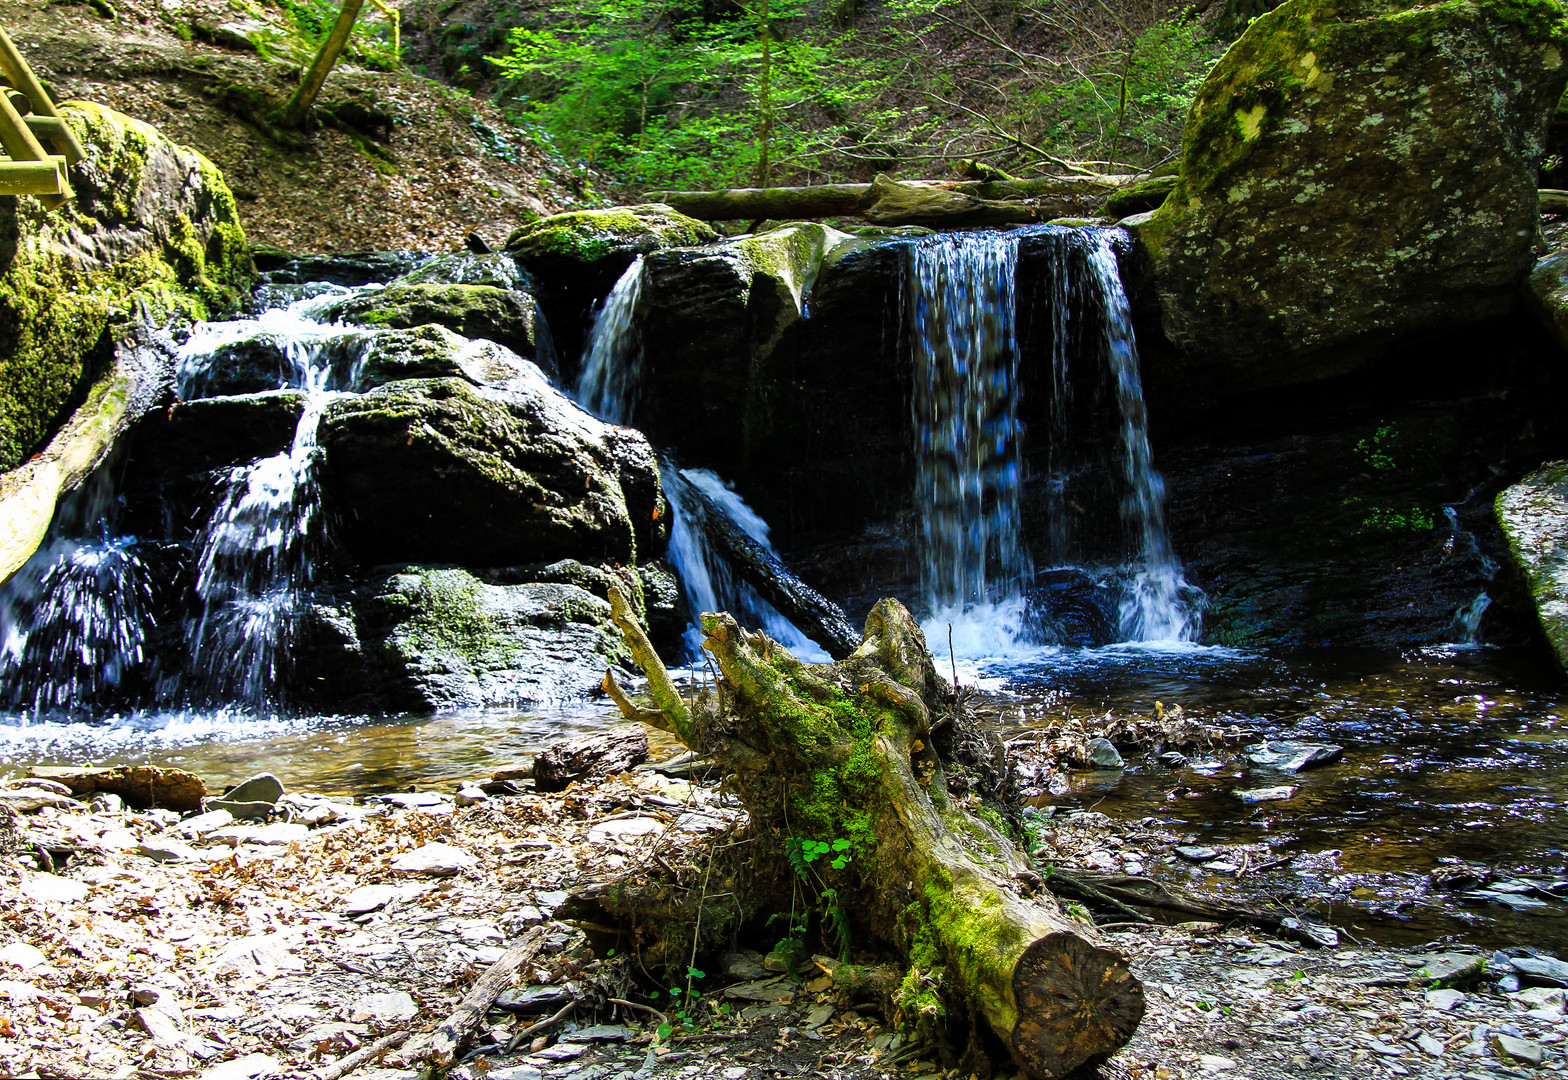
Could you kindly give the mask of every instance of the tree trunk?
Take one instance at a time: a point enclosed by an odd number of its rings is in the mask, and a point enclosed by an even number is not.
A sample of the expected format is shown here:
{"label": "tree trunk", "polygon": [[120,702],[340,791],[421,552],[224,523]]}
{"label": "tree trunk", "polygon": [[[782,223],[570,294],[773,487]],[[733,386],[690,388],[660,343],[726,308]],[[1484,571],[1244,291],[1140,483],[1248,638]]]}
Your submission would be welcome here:
{"label": "tree trunk", "polygon": [[[668,724],[690,747],[735,769],[731,785],[749,810],[755,847],[797,865],[811,845],[826,845],[839,859],[799,875],[844,920],[852,920],[857,941],[874,939],[900,949],[910,964],[894,1003],[918,1031],[929,1031],[979,1016],[1027,1076],[1047,1080],[1106,1058],[1129,1040],[1144,1011],[1142,987],[1120,955],[1104,947],[1091,923],[1063,915],[1020,849],[991,821],[952,802],[943,761],[933,751],[932,727],[955,723],[956,693],[938,676],[918,625],[896,600],[883,600],[868,618],[863,642],[851,657],[832,665],[805,665],[764,635],[745,632],[729,614],[703,614],[704,646],[719,668],[718,700],[664,711]],[[655,685],[666,682],[641,630],[631,621],[624,597],[614,596],[618,622]]]}
{"label": "tree trunk", "polygon": [[285,128],[303,128],[324,82],[345,46],[365,0],[345,0],[333,27],[298,87],[285,105],[281,122]]}
{"label": "tree trunk", "polygon": [[667,204],[683,214],[704,220],[781,220],[824,217],[860,217],[884,225],[920,224],[961,225],[1017,224],[1090,213],[1127,178],[1066,176],[1032,180],[952,181],[895,181],[879,176],[872,184],[841,184],[800,187],[746,188],[689,192],[667,191],[650,193],[649,199]]}
{"label": "tree trunk", "polygon": [[687,484],[682,497],[683,505],[697,510],[698,524],[715,550],[725,556],[741,577],[749,583],[772,605],[835,659],[844,659],[859,645],[859,637],[840,608],[799,579],[771,552],[737,525],[717,504],[693,485]]}

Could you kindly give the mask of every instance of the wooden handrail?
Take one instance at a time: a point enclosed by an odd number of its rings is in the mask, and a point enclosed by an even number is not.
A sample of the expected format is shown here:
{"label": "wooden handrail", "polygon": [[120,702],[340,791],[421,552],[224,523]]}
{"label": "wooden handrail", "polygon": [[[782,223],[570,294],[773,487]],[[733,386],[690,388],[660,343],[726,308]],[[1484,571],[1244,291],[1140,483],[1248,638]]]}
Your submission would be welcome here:
{"label": "wooden handrail", "polygon": [[[73,197],[65,166],[85,160],[84,150],[7,34],[0,27],[0,69],[15,91],[27,99],[27,107],[32,115],[23,116],[7,92],[0,91],[0,146],[10,160],[0,160],[0,195],[34,194],[51,210]],[[45,146],[46,142],[61,152],[53,155]]]}
{"label": "wooden handrail", "polygon": [[[4,73],[14,88],[27,96],[31,103],[32,111],[37,116],[59,120],[61,118],[52,101],[29,67],[4,29],[0,26],[0,72]],[[51,140],[72,165],[86,159],[85,151],[69,128],[62,121],[58,133],[51,135]]]}

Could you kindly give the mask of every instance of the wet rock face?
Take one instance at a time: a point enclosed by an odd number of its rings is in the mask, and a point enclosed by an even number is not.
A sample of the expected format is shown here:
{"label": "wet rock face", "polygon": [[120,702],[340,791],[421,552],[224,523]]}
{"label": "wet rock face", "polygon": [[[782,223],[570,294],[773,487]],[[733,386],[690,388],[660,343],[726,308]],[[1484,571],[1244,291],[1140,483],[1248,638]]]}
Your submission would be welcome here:
{"label": "wet rock face", "polygon": [[536,374],[503,392],[457,379],[417,379],[387,384],[367,394],[334,402],[322,419],[319,439],[326,456],[324,487],[341,517],[343,540],[361,563],[446,562],[475,566],[554,561],[563,558],[630,563],[653,556],[669,514],[664,511],[653,452],[641,434],[594,421]]}
{"label": "wet rock face", "polygon": [[1355,369],[1373,351],[1406,334],[1466,324],[1506,310],[1531,263],[1536,224],[1536,174],[1550,117],[1568,74],[1563,7],[1554,0],[1517,3],[1459,0],[1420,6],[1401,0],[1290,0],[1252,24],[1211,73],[1197,96],[1187,123],[1179,185],[1140,233],[1154,259],[1165,332],[1183,354],[1187,372],[1216,394],[1294,383]]}
{"label": "wet rock face", "polygon": [[1527,581],[1542,628],[1561,664],[1568,668],[1568,461],[1548,464],[1502,492],[1496,502],[1497,517],[1508,540],[1510,554]]}
{"label": "wet rock face", "polygon": [[610,619],[609,603],[574,585],[543,582],[491,584],[460,568],[407,565],[379,571],[361,582],[352,597],[339,604],[319,606],[306,636],[300,686],[316,706],[422,711],[504,705],[527,706],[582,698],[597,686],[607,666],[624,663],[624,646]]}
{"label": "wet rock face", "polygon": [[538,299],[565,377],[569,382],[576,378],[576,361],[593,318],[593,309],[637,256],[668,248],[707,244],[721,238],[709,225],[681,214],[662,204],[646,204],[558,214],[525,224],[512,232],[505,245],[507,253],[538,282]]}

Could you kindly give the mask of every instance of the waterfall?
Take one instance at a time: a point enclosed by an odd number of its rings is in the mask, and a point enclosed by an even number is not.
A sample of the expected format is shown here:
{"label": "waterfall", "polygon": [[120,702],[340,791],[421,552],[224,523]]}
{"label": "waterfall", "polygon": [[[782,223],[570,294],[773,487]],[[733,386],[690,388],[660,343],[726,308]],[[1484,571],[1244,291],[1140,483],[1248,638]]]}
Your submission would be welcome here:
{"label": "waterfall", "polygon": [[624,424],[629,421],[640,377],[640,354],[633,315],[641,294],[643,259],[639,254],[617,281],[596,314],[588,336],[573,397],[586,411],[607,422]]}
{"label": "waterfall", "polygon": [[[908,308],[914,357],[913,407],[917,460],[915,497],[923,546],[922,595],[929,627],[951,622],[966,652],[1006,652],[1038,636],[1052,638],[1050,613],[1026,612],[1023,598],[1035,575],[1023,542],[1024,424],[1019,418],[1020,364],[1016,274],[1022,240],[1043,259],[1043,297],[1050,347],[1040,366],[1049,380],[1037,390],[1048,401],[1039,435],[1045,527],[1038,547],[1059,565],[1076,556],[1069,493],[1072,454],[1082,439],[1093,445],[1110,435],[1105,460],[1114,455],[1120,473],[1122,525],[1131,538],[1130,563],[1095,572],[1113,581],[1116,611],[1108,617],[1114,639],[1131,642],[1195,640],[1199,631],[1202,593],[1186,582],[1165,528],[1163,480],[1153,468],[1137,348],[1115,248],[1119,232],[1040,225],[1007,233],[964,233],[927,237],[910,245]],[[1071,409],[1074,383],[1088,377],[1107,379],[1115,410],[1094,433],[1072,430],[1086,421]],[[1103,373],[1088,369],[1104,355]]]}
{"label": "waterfall", "polygon": [[[703,511],[693,493],[704,495],[710,505],[774,555],[767,523],[714,472],[704,469],[678,469],[666,462],[661,466],[661,480],[674,512],[667,558],[678,573],[687,605],[693,616],[706,611],[729,611],[749,627],[759,628],[803,660],[825,662],[828,658],[821,648],[764,599],[750,584],[740,579],[724,558],[714,551],[701,524]],[[702,634],[694,624],[686,634],[689,655],[699,657]]]}
{"label": "waterfall", "polygon": [[911,244],[909,306],[915,369],[912,399],[917,451],[916,499],[925,554],[921,582],[926,608],[934,622],[960,618],[966,613],[988,612],[987,622],[1022,610],[1022,590],[1031,570],[1028,556],[1020,542],[1021,424],[1017,416],[1018,372],[1014,285],[1018,250],[1018,234],[982,232],[931,236]]}
{"label": "waterfall", "polygon": [[[302,410],[289,449],[228,471],[213,513],[198,537],[195,591],[199,606],[184,627],[193,684],[186,691],[199,700],[239,699],[257,707],[279,702],[287,678],[291,648],[325,542],[319,486],[316,478],[318,421],[335,393],[330,389],[337,344],[362,337],[344,328],[319,324],[311,317],[323,304],[323,298],[310,297],[252,319],[205,325],[180,351],[181,382],[195,390],[207,385],[212,360],[226,348],[267,336],[280,347],[288,362],[280,373],[280,385],[305,391]],[[339,289],[327,301],[344,295]]]}
{"label": "waterfall", "polygon": [[147,574],[133,536],[115,535],[112,525],[116,512],[109,467],[101,468],[62,508],[47,540],[8,584],[0,601],[0,681],[6,706],[34,719],[89,710],[100,711],[117,705],[123,687],[145,664],[144,644],[152,598]]}
{"label": "waterfall", "polygon": [[1138,356],[1130,312],[1110,232],[1097,230],[1090,233],[1089,266],[1104,305],[1103,333],[1106,356],[1114,379],[1121,420],[1122,468],[1127,487],[1122,506],[1123,519],[1130,525],[1140,545],[1138,561],[1120,604],[1120,636],[1127,641],[1195,641],[1200,627],[1201,594],[1186,582],[1171,545],[1164,516],[1165,491],[1163,478],[1153,468]]}
{"label": "waterfall", "polygon": [[[1475,497],[1479,488],[1472,488],[1463,499],[1443,506],[1443,512],[1452,532],[1445,544],[1445,554],[1450,559],[1461,559],[1475,564],[1482,580],[1489,584],[1494,580],[1498,569],[1497,562],[1481,550],[1474,534],[1462,526],[1459,519],[1458,507]],[[1481,627],[1483,616],[1493,601],[1484,587],[1478,594],[1454,612],[1453,623],[1456,634],[1453,644],[1468,647],[1481,645]]]}

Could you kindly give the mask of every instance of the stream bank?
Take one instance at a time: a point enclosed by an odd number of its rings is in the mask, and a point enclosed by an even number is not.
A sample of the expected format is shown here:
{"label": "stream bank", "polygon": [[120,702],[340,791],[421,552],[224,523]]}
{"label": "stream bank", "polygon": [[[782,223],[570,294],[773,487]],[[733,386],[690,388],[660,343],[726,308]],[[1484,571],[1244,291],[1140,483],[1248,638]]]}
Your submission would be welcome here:
{"label": "stream bank", "polygon": [[[573,924],[561,908],[573,888],[630,872],[656,873],[659,862],[700,865],[713,845],[728,843],[745,817],[716,786],[639,772],[573,786],[562,795],[482,795],[403,791],[357,800],[288,792],[280,801],[296,822],[212,827],[195,815],[69,804],[26,811],[7,833],[2,874],[17,898],[0,931],[0,1068],[17,1077],[308,1077],[396,1028],[424,1029],[446,1016],[473,978],[534,925],[547,928],[547,949],[481,1027],[498,1042],[577,999],[582,1007],[509,1056],[492,1052],[453,1071],[462,1080],[574,1080],[713,1076],[731,1080],[818,1076],[850,1078],[947,1076],[935,1062],[916,1056],[878,1014],[848,1007],[815,971],[801,985],[765,966],[766,940],[736,941],[733,957],[697,959],[708,971],[688,988],[704,1002],[726,1007],[656,1046],[657,1019],[609,1001],[614,996],[673,1013],[660,973],[638,970],[636,937]],[[1311,1074],[1519,1078],[1533,1071],[1498,1047],[1539,1056],[1545,1070],[1563,1071],[1563,990],[1503,991],[1494,979],[1468,977],[1457,991],[1429,989],[1439,962],[1474,970],[1482,953],[1444,941],[1406,949],[1351,945],[1321,951],[1213,924],[1109,928],[1149,988],[1149,1011],[1134,1041],[1101,1070],[1102,1077],[1190,1080],[1217,1074],[1268,1080]],[[1067,867],[1112,842],[1145,846],[1150,860],[1176,839],[1155,830],[1123,834],[1100,815],[1083,815],[1036,857]],[[411,1069],[369,1066],[349,1075],[364,1080],[416,1080]],[[42,873],[19,832],[57,853],[56,874]]]}

